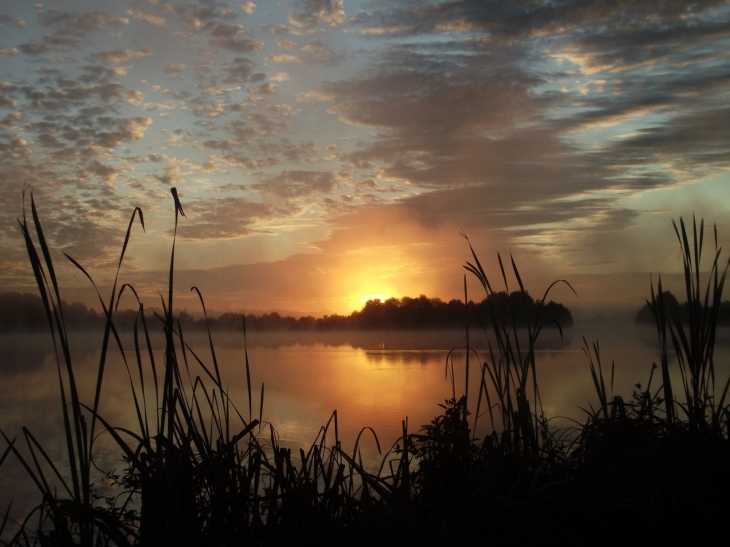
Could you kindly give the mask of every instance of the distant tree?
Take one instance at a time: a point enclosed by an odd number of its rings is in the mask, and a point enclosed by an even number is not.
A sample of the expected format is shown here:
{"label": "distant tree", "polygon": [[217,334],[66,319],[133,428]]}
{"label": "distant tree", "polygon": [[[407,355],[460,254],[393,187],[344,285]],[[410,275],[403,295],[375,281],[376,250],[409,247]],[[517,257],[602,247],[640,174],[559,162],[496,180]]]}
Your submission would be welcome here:
{"label": "distant tree", "polygon": [[317,324],[317,320],[312,316],[301,316],[297,321],[297,330],[315,330]]}
{"label": "distant tree", "polygon": [[37,332],[48,329],[48,322],[41,298],[33,294],[20,294],[16,292],[0,293],[0,332],[6,333],[26,331],[27,332]]}
{"label": "distant tree", "polygon": [[730,301],[723,301],[720,306],[718,313],[718,325],[730,325]]}
{"label": "distant tree", "polygon": [[[687,323],[689,316],[689,307],[686,302],[680,304],[677,298],[669,291],[663,291],[665,315],[668,322],[673,322],[675,317],[678,317],[682,323]],[[635,319],[635,324],[655,324],[655,317],[647,302],[636,314]],[[730,325],[730,301],[724,301],[720,303],[718,310],[717,325],[724,326]]]}
{"label": "distant tree", "polygon": [[[344,330],[352,328],[353,321],[349,319],[353,316],[343,316],[336,314],[331,315],[326,315],[319,319],[317,319],[318,330]],[[359,312],[354,312],[352,315],[359,318]]]}
{"label": "distant tree", "polygon": [[544,319],[547,321],[559,324],[563,328],[573,326],[573,320],[572,315],[568,308],[560,304],[550,300],[543,308]]}
{"label": "distant tree", "polygon": [[[682,307],[675,295],[669,291],[664,291],[661,293],[664,303],[665,315],[668,321],[671,322],[673,317],[682,317]],[[651,310],[648,301],[637,313],[635,317],[635,324],[655,324],[655,319],[654,314]]]}
{"label": "distant tree", "polygon": [[400,299],[391,298],[383,302],[378,299],[369,300],[359,312],[354,312],[339,324],[350,328],[370,330],[374,329],[391,330],[451,328],[464,328],[469,318],[474,318],[486,325],[491,323],[493,317],[502,322],[514,322],[518,326],[526,326],[528,321],[536,322],[539,318],[547,327],[556,322],[563,327],[570,327],[574,323],[570,311],[562,305],[551,301],[545,305],[532,299],[529,294],[520,292],[506,293],[493,293],[489,298],[479,303],[469,302],[466,306],[460,300],[452,300],[447,303],[437,298],[431,299],[422,294],[418,298],[404,297]]}
{"label": "distant tree", "polygon": [[561,304],[550,301],[545,305],[540,301],[535,301],[527,292],[515,291],[509,294],[502,292],[493,293],[486,299],[476,305],[474,311],[474,317],[486,325],[491,325],[493,316],[498,322],[510,324],[514,322],[517,327],[526,327],[529,321],[533,326],[538,320],[546,327],[553,326],[556,322],[563,328],[573,327],[573,320],[571,312]]}
{"label": "distant tree", "polygon": [[[368,300],[362,309],[347,316],[335,314],[317,318],[310,316],[296,318],[275,312],[259,315],[247,314],[245,320],[247,329],[251,331],[349,330],[463,329],[471,318],[487,325],[495,317],[497,321],[524,326],[528,320],[534,322],[540,309],[543,323],[548,326],[557,321],[562,327],[572,326],[573,321],[569,310],[562,305],[551,301],[544,305],[524,292],[499,292],[478,303],[471,301],[466,305],[456,298],[447,303],[440,299],[424,296]],[[0,332],[30,331],[37,332],[48,328],[46,315],[40,297],[30,294],[0,293]],[[227,312],[216,318],[194,318],[186,309],[176,313],[177,320],[184,332],[210,330],[240,332],[243,328],[243,313]],[[104,316],[80,303],[69,304],[62,302],[67,328],[77,330],[102,329],[106,320]],[[132,330],[139,317],[138,310],[114,311],[113,319],[118,330]],[[145,310],[147,325],[152,327],[158,323],[153,311]]]}

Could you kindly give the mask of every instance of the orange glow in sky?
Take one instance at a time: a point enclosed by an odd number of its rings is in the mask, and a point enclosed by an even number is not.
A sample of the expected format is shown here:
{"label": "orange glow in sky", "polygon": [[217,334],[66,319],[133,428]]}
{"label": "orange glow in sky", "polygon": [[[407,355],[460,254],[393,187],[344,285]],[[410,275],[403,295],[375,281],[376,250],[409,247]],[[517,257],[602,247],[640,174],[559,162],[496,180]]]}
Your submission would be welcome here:
{"label": "orange glow in sky", "polygon": [[[195,309],[198,305],[188,289],[199,286],[212,310],[278,310],[296,313],[350,313],[372,298],[415,297],[463,298],[463,263],[473,258],[459,230],[467,232],[491,278],[503,290],[495,253],[515,257],[535,296],[557,277],[583,285],[580,307],[640,306],[648,292],[649,274],[679,272],[671,219],[698,217],[717,224],[721,243],[730,239],[730,141],[727,130],[730,59],[730,6],[721,2],[670,3],[622,2],[477,2],[398,2],[299,0],[289,2],[191,1],[2,2],[0,12],[0,291],[36,291],[16,220],[21,215],[23,183],[31,184],[51,248],[64,263],[63,251],[83,265],[101,286],[110,286],[133,208],[144,210],[146,232],[135,224],[119,282],[133,284],[147,306],[159,306],[158,292],[165,286],[173,220],[170,188],[176,187],[187,216],[178,225],[178,305]],[[65,299],[98,306],[92,286],[75,268],[57,264]],[[473,299],[485,296],[475,285]]]}

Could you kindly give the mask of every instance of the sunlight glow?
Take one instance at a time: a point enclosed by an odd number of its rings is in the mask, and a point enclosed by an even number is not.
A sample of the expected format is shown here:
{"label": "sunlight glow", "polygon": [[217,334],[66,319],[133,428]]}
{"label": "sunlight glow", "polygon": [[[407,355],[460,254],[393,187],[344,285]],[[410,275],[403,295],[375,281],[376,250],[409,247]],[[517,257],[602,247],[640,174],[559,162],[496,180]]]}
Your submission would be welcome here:
{"label": "sunlight glow", "polygon": [[372,300],[379,300],[383,302],[392,297],[388,294],[368,294],[366,295],[362,295],[360,298],[361,305],[364,305],[367,301]]}
{"label": "sunlight glow", "polygon": [[381,293],[379,294],[365,294],[355,295],[351,296],[348,302],[348,306],[350,309],[350,314],[353,311],[360,311],[369,300],[380,300],[384,302],[394,295]]}

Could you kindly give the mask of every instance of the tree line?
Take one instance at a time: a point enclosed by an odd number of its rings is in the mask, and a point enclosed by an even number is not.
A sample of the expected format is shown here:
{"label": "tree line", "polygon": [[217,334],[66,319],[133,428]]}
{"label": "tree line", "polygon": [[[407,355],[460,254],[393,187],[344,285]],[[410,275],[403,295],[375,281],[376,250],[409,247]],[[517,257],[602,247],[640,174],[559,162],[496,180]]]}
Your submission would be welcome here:
{"label": "tree line", "polygon": [[[682,323],[688,323],[689,319],[689,306],[687,302],[680,303],[675,295],[669,291],[662,291],[664,301],[665,315],[670,325],[674,317],[678,317]],[[656,321],[648,303],[638,310],[634,320],[638,324],[645,324],[654,325]],[[730,301],[727,300],[720,303],[718,310],[717,325],[730,325]]]}
{"label": "tree line", "polygon": [[[440,299],[424,296],[369,300],[362,309],[347,315],[332,314],[317,318],[310,316],[299,317],[283,316],[275,312],[258,315],[246,314],[245,318],[247,330],[258,331],[405,330],[426,329],[464,329],[469,321],[477,324],[490,325],[493,317],[500,322],[512,322],[521,327],[540,318],[545,326],[553,326],[557,323],[563,328],[572,327],[573,321],[571,311],[561,304],[551,301],[544,303],[533,299],[528,293],[514,292],[498,292],[479,302],[470,301],[466,306],[463,301],[454,299],[447,302]],[[41,298],[34,294],[0,293],[0,333],[23,332],[42,332],[48,330],[48,322]],[[103,328],[105,321],[104,315],[77,302],[70,304],[62,302],[63,314],[68,328],[74,330],[94,330]],[[230,331],[243,331],[243,313],[228,312],[207,320],[211,330]],[[194,317],[185,310],[176,314],[183,330],[206,330],[206,319]],[[114,312],[114,323],[118,330],[131,330],[138,315],[134,309]],[[153,325],[156,320],[153,310],[146,310],[147,325]]]}

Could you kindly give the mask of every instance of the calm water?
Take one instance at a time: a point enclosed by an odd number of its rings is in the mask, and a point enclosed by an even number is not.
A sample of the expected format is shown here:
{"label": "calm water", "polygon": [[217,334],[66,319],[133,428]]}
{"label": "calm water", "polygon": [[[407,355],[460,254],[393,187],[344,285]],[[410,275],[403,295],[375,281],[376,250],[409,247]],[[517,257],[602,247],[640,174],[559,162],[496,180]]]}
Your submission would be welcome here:
{"label": "calm water", "polygon": [[[258,417],[262,382],[265,387],[263,420],[274,424],[283,446],[308,448],[336,408],[342,447],[349,451],[363,426],[374,428],[385,451],[402,434],[402,421],[407,418],[409,431],[414,433],[441,411],[437,405],[451,396],[451,380],[445,377],[448,350],[465,345],[463,332],[445,332],[296,334],[250,333],[247,344],[252,377],[254,417]],[[582,338],[599,341],[607,380],[612,360],[616,366],[614,392],[629,400],[637,382],[646,385],[653,361],[658,361],[655,330],[650,328],[593,326],[571,328],[562,342],[556,331],[542,334],[537,357],[539,383],[543,409],[558,428],[585,419],[580,406],[597,405]],[[49,336],[30,335],[10,338],[0,336],[0,428],[9,437],[22,442],[22,426],[27,426],[63,470],[65,448],[56,368]],[[103,388],[101,415],[112,424],[135,427],[129,377],[117,349],[109,361]],[[215,348],[223,380],[241,413],[248,418],[248,400],[242,335],[214,333]],[[72,350],[82,400],[91,404],[96,380],[101,334],[74,336]],[[20,516],[39,501],[37,494],[13,458],[6,460],[0,473],[0,509],[3,513],[10,499],[15,497],[14,514]],[[96,445],[95,461],[103,470],[123,469],[120,453],[105,433]],[[726,378],[730,369],[730,333],[722,331],[717,350],[718,381]],[[457,395],[464,394],[464,350],[457,350],[453,355]],[[197,336],[188,340],[202,360],[213,368],[206,337]],[[373,437],[365,434],[363,442],[368,463],[374,467],[380,460]],[[475,402],[478,383],[476,360],[471,361],[470,400]],[[486,338],[472,334],[472,346],[486,348]],[[155,341],[157,366],[163,362],[161,338]],[[190,375],[204,375],[200,366],[190,363]],[[134,367],[134,354],[127,352],[127,358]],[[480,359],[484,360],[488,353],[479,348]]]}

